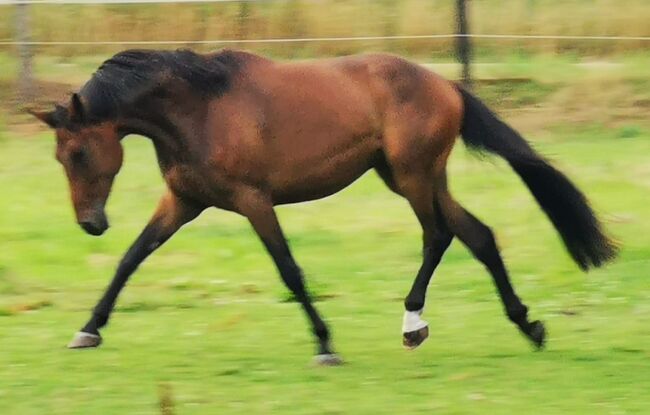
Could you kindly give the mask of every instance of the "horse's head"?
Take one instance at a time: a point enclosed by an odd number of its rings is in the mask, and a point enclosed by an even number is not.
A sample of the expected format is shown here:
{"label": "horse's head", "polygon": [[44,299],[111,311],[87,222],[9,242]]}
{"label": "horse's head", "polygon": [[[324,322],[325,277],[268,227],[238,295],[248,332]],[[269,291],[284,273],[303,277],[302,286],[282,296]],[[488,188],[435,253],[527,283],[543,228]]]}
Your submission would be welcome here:
{"label": "horse's head", "polygon": [[117,127],[113,122],[93,122],[86,117],[83,104],[78,95],[74,93],[68,106],[57,105],[53,111],[45,112],[30,111],[29,112],[55,130],[57,143],[56,158],[63,166],[69,181],[72,202],[75,210],[78,223],[90,235],[101,235],[109,227],[104,208],[111,189],[114,178],[119,171],[123,160],[123,152]]}

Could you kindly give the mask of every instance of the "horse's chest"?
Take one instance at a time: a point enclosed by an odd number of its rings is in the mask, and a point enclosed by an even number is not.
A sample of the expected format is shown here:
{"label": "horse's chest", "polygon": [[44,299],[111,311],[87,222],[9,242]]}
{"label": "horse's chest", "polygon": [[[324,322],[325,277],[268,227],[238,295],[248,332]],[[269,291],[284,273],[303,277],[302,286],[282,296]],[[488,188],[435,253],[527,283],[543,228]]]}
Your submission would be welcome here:
{"label": "horse's chest", "polygon": [[220,185],[219,180],[215,180],[214,175],[202,170],[199,168],[182,165],[175,165],[164,171],[164,178],[169,188],[177,195],[209,205],[216,205],[228,199],[229,192],[227,184],[223,183]]}
{"label": "horse's chest", "polygon": [[200,184],[200,178],[194,171],[194,170],[184,166],[175,165],[167,169],[164,173],[164,178],[169,188],[179,195],[183,195],[194,191]]}

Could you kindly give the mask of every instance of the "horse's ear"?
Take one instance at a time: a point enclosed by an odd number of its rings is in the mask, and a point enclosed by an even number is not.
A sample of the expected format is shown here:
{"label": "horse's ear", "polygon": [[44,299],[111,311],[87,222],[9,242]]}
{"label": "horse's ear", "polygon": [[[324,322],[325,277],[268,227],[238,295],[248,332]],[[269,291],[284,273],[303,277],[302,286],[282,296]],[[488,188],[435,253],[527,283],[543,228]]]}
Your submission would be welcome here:
{"label": "horse's ear", "polygon": [[69,117],[71,121],[79,123],[84,121],[85,117],[85,110],[81,99],[77,93],[74,93],[71,98],[71,102],[70,107],[68,111]]}
{"label": "horse's ear", "polygon": [[58,118],[56,115],[56,111],[37,111],[33,109],[26,109],[27,112],[35,117],[52,128],[57,128],[59,125]]}

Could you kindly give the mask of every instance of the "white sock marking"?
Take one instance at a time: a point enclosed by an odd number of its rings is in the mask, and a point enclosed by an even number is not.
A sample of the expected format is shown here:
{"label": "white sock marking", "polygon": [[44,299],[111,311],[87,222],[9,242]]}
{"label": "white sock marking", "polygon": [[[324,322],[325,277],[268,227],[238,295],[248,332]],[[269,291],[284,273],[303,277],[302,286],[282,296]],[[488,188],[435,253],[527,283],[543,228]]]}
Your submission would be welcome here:
{"label": "white sock marking", "polygon": [[403,319],[402,333],[406,333],[416,331],[428,326],[427,322],[421,319],[421,315],[424,309],[421,309],[417,311],[405,311]]}

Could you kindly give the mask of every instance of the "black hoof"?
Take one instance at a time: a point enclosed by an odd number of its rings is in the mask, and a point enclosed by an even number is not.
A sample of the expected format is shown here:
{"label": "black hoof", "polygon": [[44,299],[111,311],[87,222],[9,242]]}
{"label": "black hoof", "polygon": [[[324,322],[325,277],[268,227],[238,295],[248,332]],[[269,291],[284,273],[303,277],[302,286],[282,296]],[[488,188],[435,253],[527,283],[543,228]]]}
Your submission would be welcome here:
{"label": "black hoof", "polygon": [[525,334],[532,343],[533,343],[537,350],[542,350],[545,345],[546,335],[546,331],[544,325],[541,321],[533,321],[529,326]]}
{"label": "black hoof", "polygon": [[403,346],[410,350],[414,349],[424,342],[427,338],[429,334],[428,326],[427,326],[415,331],[403,333]]}

